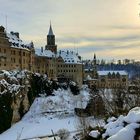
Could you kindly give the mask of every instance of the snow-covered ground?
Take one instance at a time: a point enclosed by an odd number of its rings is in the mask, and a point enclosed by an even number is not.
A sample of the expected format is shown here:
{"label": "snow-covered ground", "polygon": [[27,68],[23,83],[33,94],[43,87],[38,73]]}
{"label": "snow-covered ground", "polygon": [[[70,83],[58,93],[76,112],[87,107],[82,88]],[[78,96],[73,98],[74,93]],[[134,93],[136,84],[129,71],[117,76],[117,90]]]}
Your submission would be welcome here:
{"label": "snow-covered ground", "polygon": [[68,90],[57,89],[59,90],[53,92],[55,96],[42,97],[36,98],[30,109],[27,114],[23,117],[21,121],[15,124],[9,129],[5,132],[0,135],[0,139],[5,140],[13,140],[17,140],[18,137],[20,137],[20,140],[23,139],[35,138],[52,135],[52,131],[53,131],[55,135],[59,129],[66,129],[71,132],[75,132],[81,128],[78,128],[78,119],[75,115],[74,112],[74,108],[77,107],[81,107],[85,108],[87,103],[89,99],[89,95],[88,91],[84,90],[83,89],[79,95],[74,95]]}

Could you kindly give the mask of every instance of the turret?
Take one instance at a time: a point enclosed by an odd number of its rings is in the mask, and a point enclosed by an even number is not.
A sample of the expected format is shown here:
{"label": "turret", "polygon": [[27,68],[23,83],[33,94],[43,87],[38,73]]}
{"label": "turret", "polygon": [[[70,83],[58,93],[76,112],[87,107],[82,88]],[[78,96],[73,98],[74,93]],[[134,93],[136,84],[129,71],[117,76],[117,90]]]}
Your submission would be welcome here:
{"label": "turret", "polygon": [[93,64],[93,68],[92,77],[96,79],[98,78],[97,67],[96,58],[96,54],[94,54]]}
{"label": "turret", "polygon": [[51,22],[50,25],[49,31],[47,37],[47,45],[45,46],[45,50],[50,50],[55,53],[57,53],[57,45],[55,43],[55,36],[52,29]]}

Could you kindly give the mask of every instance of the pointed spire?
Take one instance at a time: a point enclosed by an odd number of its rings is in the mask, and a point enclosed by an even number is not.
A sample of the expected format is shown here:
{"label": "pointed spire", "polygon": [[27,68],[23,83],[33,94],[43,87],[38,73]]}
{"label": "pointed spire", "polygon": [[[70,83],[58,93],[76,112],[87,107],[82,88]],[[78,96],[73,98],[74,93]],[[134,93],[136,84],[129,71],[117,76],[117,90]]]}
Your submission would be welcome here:
{"label": "pointed spire", "polygon": [[51,20],[50,22],[50,26],[48,35],[54,35],[53,32],[51,25]]}
{"label": "pointed spire", "polygon": [[94,53],[93,65],[96,67],[96,54]]}
{"label": "pointed spire", "polygon": [[94,52],[94,60],[96,60],[96,54]]}

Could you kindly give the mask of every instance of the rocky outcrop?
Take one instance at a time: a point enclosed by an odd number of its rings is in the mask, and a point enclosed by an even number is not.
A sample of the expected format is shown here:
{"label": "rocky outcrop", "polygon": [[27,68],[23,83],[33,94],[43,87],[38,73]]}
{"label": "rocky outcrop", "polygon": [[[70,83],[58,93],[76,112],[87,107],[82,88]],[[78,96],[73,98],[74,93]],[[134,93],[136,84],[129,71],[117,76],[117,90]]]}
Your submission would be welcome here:
{"label": "rocky outcrop", "polygon": [[16,71],[12,72],[4,71],[0,71],[0,107],[1,111],[0,114],[0,118],[2,125],[1,127],[0,125],[0,132],[2,132],[11,126],[11,124],[12,124],[20,120],[23,116],[28,110],[30,106],[28,98],[28,90],[30,86],[30,78],[31,74],[29,72],[25,71],[20,71],[22,72]]}
{"label": "rocky outcrop", "polygon": [[1,70],[0,73],[0,118],[0,133],[6,130],[7,129],[13,124],[20,120],[23,116],[29,109],[30,106],[33,102],[36,97],[41,96],[48,96],[53,94],[53,90],[55,89],[55,91],[59,87],[57,82],[55,81],[49,81],[46,75],[35,74],[28,71],[9,71]]}
{"label": "rocky outcrop", "polygon": [[28,98],[27,94],[28,96],[28,92],[27,87],[22,88],[19,92],[18,95],[17,95],[13,98],[11,107],[13,111],[13,112],[12,122],[10,123],[14,123],[20,120],[24,114],[28,111],[29,107],[30,107]]}

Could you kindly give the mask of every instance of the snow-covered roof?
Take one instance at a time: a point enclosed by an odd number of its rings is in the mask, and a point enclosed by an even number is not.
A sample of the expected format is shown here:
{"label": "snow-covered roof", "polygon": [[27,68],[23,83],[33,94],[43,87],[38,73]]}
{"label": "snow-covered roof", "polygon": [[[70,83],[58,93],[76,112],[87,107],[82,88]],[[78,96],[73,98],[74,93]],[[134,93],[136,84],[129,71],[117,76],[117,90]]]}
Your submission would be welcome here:
{"label": "snow-covered roof", "polygon": [[85,68],[84,70],[85,72],[92,71],[94,70],[91,68],[87,69],[89,68]]}
{"label": "snow-covered roof", "polygon": [[41,51],[41,49],[35,48],[35,54],[39,56],[50,57],[55,57],[55,54],[50,50],[45,50]]}
{"label": "snow-covered roof", "polygon": [[[79,58],[78,54],[74,52],[70,51],[62,51],[62,50],[58,52],[56,56],[57,58],[60,57],[64,60],[65,63],[71,63],[69,64],[77,63],[81,64],[82,63],[80,59]],[[35,50],[35,54],[39,56],[50,57],[55,57],[55,53],[54,53],[50,50],[43,50],[36,48]]]}
{"label": "snow-covered roof", "polygon": [[[106,71],[103,70],[101,71],[97,71],[98,75],[102,76],[105,75],[103,76],[110,74],[108,73],[112,74],[115,73],[115,74],[119,73],[121,75],[127,75],[129,74],[125,71],[121,70],[116,71],[115,69],[115,71],[111,70],[110,71],[104,70]],[[84,69],[85,72],[92,71],[94,70],[92,69]]]}
{"label": "snow-covered roof", "polygon": [[9,32],[11,33],[7,33],[7,35],[8,39],[11,44],[11,47],[22,49],[24,49],[29,50],[30,46],[30,44],[27,44],[22,41],[18,36],[19,36],[19,33]]}
{"label": "snow-covered roof", "polygon": [[87,75],[86,80],[91,80],[92,79],[90,75]]}
{"label": "snow-covered roof", "polygon": [[58,53],[58,56],[62,57],[62,59],[63,59],[65,63],[80,63],[81,64],[82,63],[80,59],[78,54],[72,51],[64,51],[60,50]]}
{"label": "snow-covered roof", "polygon": [[87,75],[86,80],[91,81],[96,81],[98,79],[93,78],[89,75]]}
{"label": "snow-covered roof", "polygon": [[121,75],[128,75],[126,71],[98,71],[98,74],[101,75],[108,75],[110,73],[111,74],[115,73],[115,74],[119,73]]}

